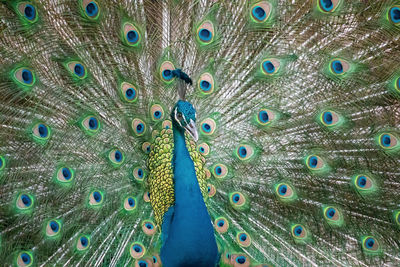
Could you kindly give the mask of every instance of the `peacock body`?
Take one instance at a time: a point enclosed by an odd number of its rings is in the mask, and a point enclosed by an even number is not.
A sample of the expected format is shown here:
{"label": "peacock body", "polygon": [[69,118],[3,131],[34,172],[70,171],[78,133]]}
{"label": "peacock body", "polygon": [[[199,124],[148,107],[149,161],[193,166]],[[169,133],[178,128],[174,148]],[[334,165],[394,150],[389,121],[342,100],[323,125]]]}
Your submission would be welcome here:
{"label": "peacock body", "polygon": [[40,1],[0,0],[0,261],[3,266],[371,266],[400,266],[399,245],[400,213],[399,193],[400,113],[400,1],[336,0],[162,1],[46,0]]}

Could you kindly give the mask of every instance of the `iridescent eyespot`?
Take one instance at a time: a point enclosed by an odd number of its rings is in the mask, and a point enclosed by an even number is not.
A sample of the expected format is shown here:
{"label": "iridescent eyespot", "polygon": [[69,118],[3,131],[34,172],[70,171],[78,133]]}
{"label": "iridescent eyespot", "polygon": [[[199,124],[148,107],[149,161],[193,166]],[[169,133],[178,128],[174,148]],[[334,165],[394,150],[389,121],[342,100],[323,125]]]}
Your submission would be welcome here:
{"label": "iridescent eyespot", "polygon": [[278,59],[272,58],[267,58],[269,59],[264,59],[262,63],[261,64],[261,68],[262,72],[266,75],[271,75],[275,74],[279,71],[280,67],[280,62]]}
{"label": "iridescent eyespot", "polygon": [[126,82],[122,82],[120,86],[120,93],[121,91],[122,100],[123,100],[129,103],[135,103],[138,98],[138,92],[136,86],[133,85],[133,84]]}
{"label": "iridescent eyespot", "polygon": [[34,260],[31,252],[27,251],[20,251],[17,256],[15,261],[16,265],[16,266],[21,267],[28,267],[33,265],[34,264]]}
{"label": "iridescent eyespot", "polygon": [[56,176],[57,182],[64,183],[62,184],[70,183],[73,181],[74,177],[74,170],[68,167],[62,167],[58,169],[57,172]]}
{"label": "iridescent eyespot", "polygon": [[318,6],[321,11],[327,13],[331,13],[335,11],[341,2],[341,0],[318,0]]}
{"label": "iridescent eyespot", "polygon": [[364,252],[372,254],[379,254],[381,251],[382,250],[380,245],[377,239],[372,236],[365,236],[361,238],[362,246]]}
{"label": "iridescent eyespot", "polygon": [[16,200],[16,207],[18,211],[23,212],[30,211],[32,208],[34,204],[34,199],[32,195],[26,193],[23,193],[19,194]]}
{"label": "iridescent eyespot", "polygon": [[228,253],[227,253],[225,257],[228,257],[228,254],[229,254],[229,258],[227,258],[223,261],[230,265],[231,266],[239,267],[240,266],[244,267],[248,267],[251,265],[251,261],[250,260],[246,255],[242,254],[232,254]]}
{"label": "iridescent eyespot", "polygon": [[245,197],[242,193],[238,192],[233,192],[229,194],[229,198],[230,204],[231,204],[233,208],[238,209],[242,209],[246,207],[247,206],[247,202]]}
{"label": "iridescent eyespot", "polygon": [[78,61],[67,62],[67,68],[73,77],[79,79],[84,79],[87,77],[87,73],[86,68],[84,64]]}
{"label": "iridescent eyespot", "polygon": [[40,142],[38,143],[43,143],[47,142],[51,135],[51,129],[46,124],[42,123],[38,123],[34,125],[32,129],[32,135],[35,141]]}
{"label": "iridescent eyespot", "polygon": [[340,118],[339,114],[333,111],[329,110],[321,113],[320,118],[321,123],[325,126],[330,127],[337,125],[338,125]]}
{"label": "iridescent eyespot", "polygon": [[342,75],[348,72],[350,68],[350,63],[344,60],[340,59],[332,59],[330,63],[330,69],[333,74],[338,75]]}
{"label": "iridescent eyespot", "polygon": [[377,186],[374,179],[373,180],[372,176],[364,174],[359,174],[352,177],[352,184],[355,190],[359,193],[363,195],[365,195],[373,193],[377,191]]}
{"label": "iridescent eyespot", "polygon": [[167,83],[170,83],[174,78],[172,71],[175,70],[174,64],[172,62],[168,61],[164,61],[161,65],[160,68],[160,76],[163,81]]}
{"label": "iridescent eyespot", "polygon": [[397,225],[398,226],[400,226],[400,210],[395,210],[393,213],[393,217],[394,221]]}
{"label": "iridescent eyespot", "polygon": [[215,178],[225,178],[228,174],[229,171],[227,167],[223,164],[215,164],[212,169],[212,173]]}
{"label": "iridescent eyespot", "polygon": [[98,18],[100,14],[100,8],[97,2],[92,0],[81,0],[81,6],[85,16],[86,17],[93,20],[98,19]]}
{"label": "iridescent eyespot", "polygon": [[137,181],[142,182],[145,178],[146,174],[144,170],[140,167],[135,167],[133,170],[133,176]]}
{"label": "iridescent eyespot", "polygon": [[229,224],[228,220],[224,217],[218,217],[214,222],[215,228],[217,232],[222,234],[227,232],[229,228]]}
{"label": "iridescent eyespot", "polygon": [[0,156],[0,171],[4,169],[6,166],[6,161],[4,157],[2,156]]}
{"label": "iridescent eyespot", "polygon": [[142,257],[145,254],[146,250],[144,246],[139,242],[135,242],[131,244],[130,249],[130,254],[133,258],[137,259]]}
{"label": "iridescent eyespot", "polygon": [[208,184],[207,187],[208,195],[209,197],[213,197],[216,193],[216,189],[214,185],[210,184]]}
{"label": "iridescent eyespot", "polygon": [[289,184],[285,183],[279,183],[274,186],[275,191],[276,195],[280,201],[287,202],[288,202],[292,201],[296,199],[296,195],[294,190]]}
{"label": "iridescent eyespot", "polygon": [[257,23],[261,23],[266,22],[269,18],[271,14],[271,11],[272,7],[270,3],[266,1],[262,1],[253,5],[250,10],[251,14],[251,19],[252,17],[253,21]]}
{"label": "iridescent eyespot", "polygon": [[303,243],[306,241],[308,237],[308,233],[304,226],[300,224],[294,224],[296,225],[292,225],[291,230],[292,237],[293,237],[295,241],[299,243]]}
{"label": "iridescent eyespot", "polygon": [[388,16],[389,16],[389,20],[397,26],[400,25],[400,7],[399,5],[395,5],[389,9]]}
{"label": "iridescent eyespot", "polygon": [[45,233],[47,237],[55,237],[59,235],[61,231],[61,227],[62,225],[60,221],[58,220],[51,220],[47,222],[45,226]]}
{"label": "iridescent eyespot", "polygon": [[37,21],[38,19],[38,14],[37,9],[33,3],[29,2],[23,2],[18,4],[17,9],[20,14],[25,20],[26,21],[33,23]]}
{"label": "iridescent eyespot", "polygon": [[124,163],[125,157],[124,153],[121,150],[117,149],[112,149],[108,154],[108,158],[112,165],[116,167],[117,167]]}
{"label": "iridescent eyespot", "polygon": [[150,266],[148,262],[144,260],[139,260],[135,263],[135,267],[148,267]]}
{"label": "iridescent eyespot", "polygon": [[197,148],[198,152],[204,156],[208,156],[210,152],[210,148],[208,144],[206,143],[202,143],[198,145]]}
{"label": "iridescent eyespot", "polygon": [[125,198],[123,202],[123,207],[125,211],[130,212],[134,211],[135,210],[137,206],[137,202],[135,197],[129,196]]}
{"label": "iridescent eyespot", "polygon": [[320,157],[316,155],[309,155],[306,160],[306,164],[309,169],[315,171],[313,170],[318,170],[324,167],[324,160]]}
{"label": "iridescent eyespot", "polygon": [[324,217],[326,221],[330,226],[339,227],[343,225],[344,221],[343,216],[341,212],[338,208],[331,206],[323,206],[322,208]]}
{"label": "iridescent eyespot", "polygon": [[203,73],[200,77],[198,81],[198,88],[202,94],[207,95],[213,93],[214,89],[214,80],[213,76],[209,73]]}
{"label": "iridescent eyespot", "polygon": [[241,247],[249,247],[251,244],[251,238],[249,234],[245,232],[240,232],[236,234],[236,239],[238,243]]}
{"label": "iridescent eyespot", "polygon": [[104,197],[103,192],[102,192],[99,190],[94,190],[96,191],[92,191],[89,195],[89,206],[94,207],[98,207],[103,203],[104,199]]}
{"label": "iridescent eyespot", "polygon": [[150,203],[150,192],[146,191],[147,192],[144,192],[143,196],[143,200],[148,203],[149,201]]}
{"label": "iridescent eyespot", "polygon": [[162,106],[158,104],[155,104],[151,106],[150,110],[150,114],[153,121],[158,121],[163,119],[164,117],[164,110]]}
{"label": "iridescent eyespot", "polygon": [[122,29],[123,41],[125,45],[132,47],[137,47],[140,45],[141,41],[141,35],[137,27],[135,27],[132,23],[126,22],[127,23],[123,24]]}
{"label": "iridescent eyespot", "polygon": [[394,135],[390,133],[383,133],[379,135],[379,144],[383,149],[388,150],[392,150],[398,148],[398,138]]}
{"label": "iridescent eyespot", "polygon": [[86,117],[81,120],[81,127],[84,131],[86,133],[89,135],[93,135],[97,133],[99,131],[101,124],[99,120],[96,116],[91,115]]}
{"label": "iridescent eyespot", "polygon": [[168,129],[172,129],[172,122],[169,120],[164,120],[162,124],[162,128]]}
{"label": "iridescent eyespot", "polygon": [[83,251],[87,250],[90,246],[90,236],[86,235],[82,235],[78,236],[76,244],[76,249],[79,251]]}
{"label": "iridescent eyespot", "polygon": [[253,147],[249,145],[245,144],[242,144],[238,146],[235,151],[235,155],[239,160],[243,161],[247,161],[251,159],[255,154],[255,151]]}
{"label": "iridescent eyespot", "polygon": [[151,150],[151,144],[148,142],[144,142],[142,145],[142,151],[147,154],[149,154]]}
{"label": "iridescent eyespot", "polygon": [[209,136],[213,134],[215,132],[216,128],[216,123],[213,119],[209,118],[208,118],[204,120],[200,123],[200,133],[204,135]]}
{"label": "iridescent eyespot", "polygon": [[215,35],[213,23],[210,21],[205,21],[198,27],[197,32],[197,40],[199,43],[204,45],[212,43],[214,39],[214,35]]}
{"label": "iridescent eyespot", "polygon": [[34,85],[36,81],[35,73],[30,69],[26,67],[22,67],[15,70],[13,76],[14,81],[15,81],[21,85],[30,87]]}
{"label": "iridescent eyespot", "polygon": [[274,111],[266,109],[260,109],[257,115],[257,123],[262,126],[265,126],[271,124],[275,119],[276,115]]}
{"label": "iridescent eyespot", "polygon": [[145,234],[150,236],[155,234],[156,232],[156,225],[150,220],[146,220],[142,222],[142,229]]}
{"label": "iridescent eyespot", "polygon": [[399,93],[400,91],[400,77],[397,77],[395,81],[395,88]]}
{"label": "iridescent eyespot", "polygon": [[132,129],[134,132],[136,136],[143,136],[146,132],[146,125],[143,120],[142,120],[138,118],[134,118],[132,122]]}

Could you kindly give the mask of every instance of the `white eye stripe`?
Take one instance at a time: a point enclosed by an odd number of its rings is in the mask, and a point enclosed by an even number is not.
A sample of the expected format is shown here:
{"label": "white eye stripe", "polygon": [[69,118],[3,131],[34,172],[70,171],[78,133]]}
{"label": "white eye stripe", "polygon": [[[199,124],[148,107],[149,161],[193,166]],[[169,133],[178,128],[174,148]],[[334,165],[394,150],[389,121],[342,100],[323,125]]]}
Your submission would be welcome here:
{"label": "white eye stripe", "polygon": [[177,108],[175,108],[175,119],[179,124],[182,128],[183,126],[181,124],[180,120],[178,120],[177,115]]}

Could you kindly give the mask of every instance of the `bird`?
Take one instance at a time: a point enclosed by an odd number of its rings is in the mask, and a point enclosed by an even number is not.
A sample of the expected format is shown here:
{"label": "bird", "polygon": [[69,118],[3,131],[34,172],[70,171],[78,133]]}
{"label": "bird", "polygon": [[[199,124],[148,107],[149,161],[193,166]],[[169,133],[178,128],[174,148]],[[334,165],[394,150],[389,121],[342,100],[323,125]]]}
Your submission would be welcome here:
{"label": "bird", "polygon": [[400,203],[398,196],[400,188],[399,158],[400,150],[400,0],[336,0],[195,0],[138,1],[124,0],[0,0],[0,258],[3,266],[136,266],[140,267],[223,266],[399,266]]}

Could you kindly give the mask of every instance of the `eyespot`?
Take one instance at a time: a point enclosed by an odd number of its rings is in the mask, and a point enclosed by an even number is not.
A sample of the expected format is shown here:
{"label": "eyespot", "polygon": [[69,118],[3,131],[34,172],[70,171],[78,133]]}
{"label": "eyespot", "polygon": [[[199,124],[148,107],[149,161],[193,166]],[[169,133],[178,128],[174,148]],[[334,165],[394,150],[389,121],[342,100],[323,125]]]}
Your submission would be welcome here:
{"label": "eyespot", "polygon": [[43,123],[38,123],[34,125],[32,129],[32,135],[35,141],[37,141],[41,143],[45,143],[50,138],[51,132],[50,128],[45,124]]}
{"label": "eyespot", "polygon": [[280,183],[276,185],[275,186],[275,192],[278,199],[282,201],[287,202],[295,200],[296,196],[294,189],[288,184],[286,183]]}
{"label": "eyespot", "polygon": [[200,125],[201,125],[201,133],[204,135],[209,136],[211,135],[215,132],[216,128],[216,123],[213,119],[209,118],[206,118],[208,119],[203,120]]}
{"label": "eyespot", "polygon": [[166,129],[172,129],[172,122],[169,120],[164,120],[162,124],[162,127]]}
{"label": "eyespot", "polygon": [[135,118],[132,122],[132,128],[134,132],[137,136],[143,136],[145,134],[146,130],[146,125],[143,120],[139,119],[140,118]]}
{"label": "eyespot", "polygon": [[62,183],[69,183],[73,181],[74,177],[74,170],[71,169],[67,167],[60,167],[57,172],[57,176],[56,176],[58,181]]}
{"label": "eyespot", "polygon": [[153,222],[149,220],[145,220],[144,222],[143,220],[142,226],[142,230],[143,230],[145,234],[150,236],[155,234],[156,232],[156,226]]}
{"label": "eyespot", "polygon": [[131,244],[130,249],[130,254],[133,258],[137,259],[142,257],[145,254],[146,250],[144,246],[139,242],[135,242]]}
{"label": "eyespot", "polygon": [[341,59],[333,59],[330,63],[330,69],[333,74],[338,75],[342,75],[346,73],[347,73],[350,68],[350,64],[346,61]]}
{"label": "eyespot", "polygon": [[228,171],[229,171],[227,167],[223,164],[217,164],[213,166],[212,172],[215,178],[224,178],[228,175]]}
{"label": "eyespot", "polygon": [[172,71],[175,70],[174,64],[172,62],[168,61],[164,61],[161,65],[160,68],[160,75],[161,79],[165,82],[170,83],[174,78]]}
{"label": "eyespot", "polygon": [[242,193],[238,192],[232,192],[234,193],[230,193],[229,196],[230,204],[235,208],[240,208],[244,207],[246,203],[246,199]]}
{"label": "eyespot", "polygon": [[389,9],[389,20],[397,26],[400,24],[400,6],[396,5]]}
{"label": "eyespot", "polygon": [[145,179],[146,175],[145,171],[141,168],[139,167],[135,167],[133,170],[133,175],[136,180],[140,182],[141,182]]}
{"label": "eyespot", "polygon": [[322,158],[316,155],[311,155],[306,158],[307,167],[311,170],[318,170],[324,167],[324,162]]}
{"label": "eyespot", "polygon": [[32,195],[26,193],[22,193],[18,195],[16,202],[16,208],[20,211],[27,211],[31,209],[33,207],[34,203],[34,199]]}
{"label": "eyespot", "polygon": [[158,254],[153,254],[153,256],[151,258],[152,264],[153,262],[153,267],[161,267],[161,260]]}
{"label": "eyespot", "polygon": [[114,149],[109,152],[108,158],[113,165],[115,166],[119,166],[124,163],[125,158],[124,154],[121,150],[117,149]]}
{"label": "eyespot", "polygon": [[395,89],[398,91],[396,92],[400,92],[400,76],[396,78],[395,83]]}
{"label": "eyespot", "polygon": [[99,131],[100,127],[100,122],[98,118],[94,116],[91,115],[84,118],[81,123],[82,128],[85,132],[86,133],[90,135],[96,134]]}
{"label": "eyespot", "polygon": [[79,79],[85,79],[87,76],[86,68],[84,64],[80,62],[76,61],[74,61],[67,63],[67,65],[68,69],[73,77]]}
{"label": "eyespot", "polygon": [[230,257],[230,259],[229,264],[235,267],[249,267],[251,263],[249,258],[245,255],[241,254],[232,254]]}
{"label": "eyespot", "polygon": [[214,89],[214,80],[213,76],[209,73],[203,73],[200,77],[198,81],[198,88],[202,94],[207,95],[213,93]]}
{"label": "eyespot", "polygon": [[208,156],[210,152],[210,148],[208,144],[206,143],[202,143],[198,145],[197,148],[198,152],[204,156]]}
{"label": "eyespot", "polygon": [[151,150],[151,144],[148,142],[144,142],[142,145],[142,151],[147,154],[149,154]]}
{"label": "eyespot", "polygon": [[122,82],[120,86],[120,90],[122,98],[122,100],[123,100],[129,103],[133,103],[137,101],[138,97],[138,92],[137,88],[133,84],[126,82]]}
{"label": "eyespot", "polygon": [[20,267],[25,267],[32,266],[34,262],[34,260],[31,252],[26,251],[23,251],[19,252],[17,257],[16,260],[16,265]]}
{"label": "eyespot", "polygon": [[6,161],[4,157],[2,156],[0,156],[0,172],[2,169],[3,171],[6,166]]}
{"label": "eyespot", "polygon": [[150,203],[150,192],[146,191],[143,195],[143,200],[148,203],[149,201]]}
{"label": "eyespot", "polygon": [[227,232],[229,228],[229,224],[228,220],[224,217],[218,217],[214,222],[215,228],[217,232],[222,234]]}
{"label": "eyespot", "polygon": [[391,150],[398,147],[398,141],[397,137],[390,133],[381,133],[379,137],[379,144],[383,149],[387,150]]}
{"label": "eyespot", "polygon": [[393,213],[393,217],[394,221],[397,225],[398,226],[400,226],[400,210],[395,210]]}
{"label": "eyespot", "polygon": [[335,113],[337,112],[332,111],[328,110],[330,111],[325,111],[321,113],[320,118],[321,123],[325,126],[329,127],[337,125],[340,119],[339,114]]}
{"label": "eyespot", "polygon": [[144,260],[140,260],[135,263],[135,267],[148,267],[150,266],[148,262]]}
{"label": "eyespot", "polygon": [[92,0],[82,0],[81,2],[81,6],[83,10],[86,17],[93,20],[98,19],[100,12],[100,8],[97,2]]}
{"label": "eyespot", "polygon": [[213,197],[216,193],[216,189],[214,185],[210,184],[207,185],[208,195],[209,197]]}
{"label": "eyespot", "polygon": [[46,227],[45,232],[47,237],[55,237],[59,235],[61,231],[61,226],[62,226],[60,221],[58,220],[51,220],[46,223]]}
{"label": "eyespot", "polygon": [[331,13],[335,11],[341,2],[341,0],[318,0],[318,6],[321,11],[327,13]]}
{"label": "eyespot", "polygon": [[337,208],[332,206],[323,206],[323,214],[326,221],[329,225],[334,226],[342,226],[344,221],[343,218],[341,211]]}
{"label": "eyespot", "polygon": [[96,191],[92,191],[89,196],[89,205],[92,207],[96,207],[100,206],[103,202],[104,200],[104,196],[102,192],[98,190],[94,190]]}
{"label": "eyespot", "polygon": [[275,112],[274,112],[271,110],[266,109],[262,109],[258,112],[257,117],[257,123],[262,126],[264,126],[268,125],[274,121],[276,116]]}
{"label": "eyespot", "polygon": [[29,22],[32,23],[36,22],[38,19],[38,15],[36,6],[32,3],[28,2],[23,2],[18,4],[17,8],[21,16],[23,16],[24,19]]}
{"label": "eyespot", "polygon": [[36,81],[35,72],[34,74],[33,70],[26,67],[21,67],[23,68],[19,68],[14,71],[14,80],[20,84],[24,86],[26,86],[30,87],[34,85]]}
{"label": "eyespot", "polygon": [[244,144],[240,144],[236,149],[235,154],[237,158],[243,161],[247,161],[251,159],[254,156],[255,152],[252,146]]}
{"label": "eyespot", "polygon": [[358,174],[360,175],[355,175],[352,180],[353,185],[354,187],[357,191],[358,192],[362,194],[366,194],[375,192],[377,188],[375,182],[371,176],[363,174]]}
{"label": "eyespot", "polygon": [[264,74],[267,75],[271,75],[275,74],[279,71],[280,67],[280,62],[278,59],[272,58],[267,58],[269,59],[264,59],[261,65],[261,69]]}
{"label": "eyespot", "polygon": [[123,39],[124,43],[128,46],[134,47],[138,47],[141,41],[141,35],[139,31],[132,23],[127,22],[123,25],[122,29],[123,35]]}
{"label": "eyespot", "polygon": [[164,117],[164,111],[161,105],[157,104],[155,104],[151,106],[150,113],[151,116],[153,121],[158,121],[163,119]]}
{"label": "eyespot", "polygon": [[362,238],[362,247],[365,252],[376,253],[380,251],[380,245],[376,238],[375,238],[371,236],[367,236]]}
{"label": "eyespot", "polygon": [[198,27],[197,32],[197,40],[200,44],[205,45],[210,44],[214,39],[214,35],[215,35],[213,23],[210,21],[205,21]]}
{"label": "eyespot", "polygon": [[255,23],[262,23],[267,21],[269,18],[271,14],[271,10],[272,8],[270,3],[266,1],[262,1],[255,4],[251,7],[251,17]]}
{"label": "eyespot", "polygon": [[76,247],[78,251],[83,251],[87,250],[90,246],[90,236],[86,235],[80,235],[77,239]]}
{"label": "eyespot", "polygon": [[137,202],[135,197],[129,196],[125,198],[123,203],[123,207],[125,211],[130,212],[136,209],[137,205]]}
{"label": "eyespot", "polygon": [[238,243],[241,247],[249,247],[251,244],[251,239],[250,235],[245,232],[240,232],[236,234],[236,239]]}
{"label": "eyespot", "polygon": [[291,231],[293,238],[297,241],[305,241],[306,238],[307,240],[308,234],[308,233],[306,229],[305,229],[303,225],[299,224],[296,224],[291,227]]}

